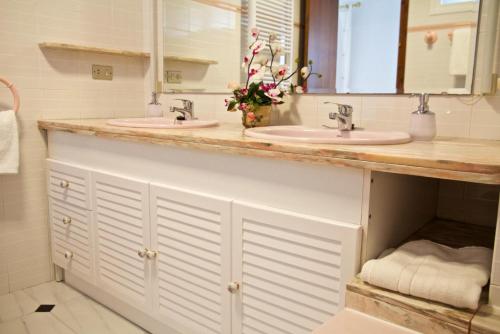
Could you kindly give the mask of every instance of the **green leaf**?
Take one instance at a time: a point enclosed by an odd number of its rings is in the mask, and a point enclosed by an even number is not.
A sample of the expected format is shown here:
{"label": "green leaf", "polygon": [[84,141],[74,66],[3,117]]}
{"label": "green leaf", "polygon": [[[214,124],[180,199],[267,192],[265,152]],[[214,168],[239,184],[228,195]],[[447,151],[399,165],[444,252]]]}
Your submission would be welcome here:
{"label": "green leaf", "polygon": [[231,111],[234,110],[235,106],[237,103],[237,101],[233,101],[235,100],[231,101],[230,101],[227,108],[227,111]]}

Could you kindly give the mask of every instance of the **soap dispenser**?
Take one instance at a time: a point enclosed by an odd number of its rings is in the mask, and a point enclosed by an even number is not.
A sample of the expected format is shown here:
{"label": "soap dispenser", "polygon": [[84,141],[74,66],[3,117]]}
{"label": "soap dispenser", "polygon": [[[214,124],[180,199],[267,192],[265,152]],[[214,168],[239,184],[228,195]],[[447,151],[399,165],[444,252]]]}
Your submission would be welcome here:
{"label": "soap dispenser", "polygon": [[162,108],[161,107],[161,103],[158,102],[158,98],[157,93],[153,92],[152,95],[152,99],[151,103],[148,104],[147,115],[147,117],[159,117],[163,116]]}
{"label": "soap dispenser", "polygon": [[410,128],[409,132],[411,136],[414,140],[420,140],[427,141],[431,140],[435,137],[436,133],[436,118],[434,113],[430,111],[429,106],[429,93],[422,93],[418,94],[412,94],[411,96],[419,96],[419,104],[418,109],[411,114],[410,123]]}

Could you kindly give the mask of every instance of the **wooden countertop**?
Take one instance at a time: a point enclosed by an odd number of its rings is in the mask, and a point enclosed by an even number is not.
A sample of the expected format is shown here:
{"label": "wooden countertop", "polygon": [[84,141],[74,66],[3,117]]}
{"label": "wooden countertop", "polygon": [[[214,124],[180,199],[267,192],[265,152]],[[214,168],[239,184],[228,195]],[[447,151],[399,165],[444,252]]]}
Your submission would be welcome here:
{"label": "wooden countertop", "polygon": [[146,129],[110,126],[106,124],[107,119],[88,119],[86,120],[44,120],[38,122],[39,128],[47,130],[54,130],[113,139],[218,151],[227,153],[295,161],[361,168],[388,172],[491,184],[500,184],[500,141],[447,138],[438,138],[431,142],[412,142],[407,144],[391,145],[346,145],[273,142],[244,136],[242,126],[237,124],[222,124],[218,127],[199,129]]}

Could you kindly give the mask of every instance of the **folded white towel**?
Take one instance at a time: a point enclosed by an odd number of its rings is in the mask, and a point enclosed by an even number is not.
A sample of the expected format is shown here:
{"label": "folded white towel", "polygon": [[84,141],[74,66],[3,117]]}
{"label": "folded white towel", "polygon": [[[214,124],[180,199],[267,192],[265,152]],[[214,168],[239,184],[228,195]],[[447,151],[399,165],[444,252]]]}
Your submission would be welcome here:
{"label": "folded white towel", "polygon": [[470,53],[471,33],[471,28],[460,28],[453,31],[453,37],[450,54],[449,73],[452,75],[467,75],[469,71],[469,57]]}
{"label": "folded white towel", "polygon": [[17,123],[15,113],[12,109],[7,111],[0,111],[0,174],[7,174],[18,173],[19,163],[19,141]]}
{"label": "folded white towel", "polygon": [[482,288],[489,281],[492,259],[492,250],[484,247],[467,247],[456,249],[426,240],[419,240],[406,243],[389,254],[385,253],[384,257],[366,262],[361,270],[361,279],[370,284],[405,294],[445,303],[456,307],[477,309]]}

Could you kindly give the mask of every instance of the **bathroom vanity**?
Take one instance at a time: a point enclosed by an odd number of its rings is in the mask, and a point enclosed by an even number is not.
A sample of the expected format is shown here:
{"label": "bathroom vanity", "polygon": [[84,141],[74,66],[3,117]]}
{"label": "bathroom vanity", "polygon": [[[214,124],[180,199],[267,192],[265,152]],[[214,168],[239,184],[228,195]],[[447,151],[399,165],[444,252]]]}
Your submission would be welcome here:
{"label": "bathroom vanity", "polygon": [[[219,128],[162,130],[122,128],[106,125],[106,120],[77,120],[73,121],[39,121],[39,127],[48,131],[48,185],[53,262],[64,271],[64,280],[150,331],[161,333],[309,333],[344,308],[348,283],[351,301],[363,292],[354,279],[362,263],[403,242],[435,220],[440,179],[500,185],[500,142],[472,140],[441,140],[386,146],[348,146],[278,143],[244,137],[240,126],[223,124]],[[500,272],[491,276],[490,303],[500,304]],[[500,240],[497,233],[497,254]]]}

